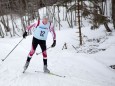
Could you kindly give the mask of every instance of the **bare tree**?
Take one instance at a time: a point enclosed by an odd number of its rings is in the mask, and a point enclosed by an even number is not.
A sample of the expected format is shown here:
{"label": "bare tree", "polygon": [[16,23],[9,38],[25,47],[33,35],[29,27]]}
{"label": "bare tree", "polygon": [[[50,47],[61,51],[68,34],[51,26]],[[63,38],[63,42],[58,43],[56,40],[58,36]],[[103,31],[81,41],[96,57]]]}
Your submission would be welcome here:
{"label": "bare tree", "polygon": [[3,39],[4,38],[4,34],[1,26],[0,24],[0,35]]}
{"label": "bare tree", "polygon": [[115,0],[112,0],[112,16],[114,28],[115,28]]}
{"label": "bare tree", "polygon": [[77,0],[78,2],[77,1],[78,5],[78,23],[79,35],[80,45],[82,45],[82,37],[81,30],[80,17],[80,5],[79,4],[80,0]]}

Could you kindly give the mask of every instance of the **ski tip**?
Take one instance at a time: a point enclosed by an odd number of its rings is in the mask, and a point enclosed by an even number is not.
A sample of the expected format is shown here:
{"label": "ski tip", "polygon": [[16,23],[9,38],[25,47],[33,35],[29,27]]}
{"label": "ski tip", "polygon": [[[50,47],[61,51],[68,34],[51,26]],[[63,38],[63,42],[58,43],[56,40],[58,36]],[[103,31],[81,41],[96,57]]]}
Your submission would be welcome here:
{"label": "ski tip", "polygon": [[56,74],[49,72],[51,73],[46,73],[49,74],[54,75],[60,77],[65,78],[66,76]]}
{"label": "ski tip", "polygon": [[21,73],[25,73],[25,69],[24,71]]}
{"label": "ski tip", "polygon": [[65,78],[67,76],[62,76]]}
{"label": "ski tip", "polygon": [[0,59],[3,61],[4,61],[4,59]]}

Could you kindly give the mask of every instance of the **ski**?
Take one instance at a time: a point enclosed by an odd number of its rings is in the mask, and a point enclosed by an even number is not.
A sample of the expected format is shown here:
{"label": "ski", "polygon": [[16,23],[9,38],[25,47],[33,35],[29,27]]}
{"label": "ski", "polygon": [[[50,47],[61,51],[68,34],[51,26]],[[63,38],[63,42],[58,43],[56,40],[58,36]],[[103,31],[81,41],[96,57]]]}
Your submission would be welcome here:
{"label": "ski", "polygon": [[23,72],[24,74],[27,69],[29,65],[29,62],[27,61],[24,67],[24,68]]}
{"label": "ski", "polygon": [[25,73],[26,70],[24,69],[22,73]]}
{"label": "ski", "polygon": [[35,72],[47,74],[56,76],[60,77],[65,78],[66,76],[59,75],[51,72],[50,73],[46,73],[41,71],[35,71]]}
{"label": "ski", "polygon": [[28,69],[26,68],[25,67],[22,73],[26,73],[24,72]]}

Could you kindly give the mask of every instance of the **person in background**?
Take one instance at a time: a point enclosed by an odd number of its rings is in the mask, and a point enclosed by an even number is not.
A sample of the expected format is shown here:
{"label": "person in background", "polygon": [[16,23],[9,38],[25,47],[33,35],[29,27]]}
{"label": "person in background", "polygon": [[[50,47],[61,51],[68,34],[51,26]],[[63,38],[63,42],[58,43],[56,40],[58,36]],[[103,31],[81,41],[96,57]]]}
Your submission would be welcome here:
{"label": "person in background", "polygon": [[33,24],[27,27],[25,33],[24,31],[23,37],[24,39],[27,35],[27,32],[33,28],[36,30],[33,31],[33,35],[32,46],[26,61],[26,63],[24,67],[24,73],[25,71],[28,67],[31,59],[33,55],[34,54],[37,47],[39,45],[42,51],[43,59],[44,66],[43,69],[45,73],[50,73],[50,70],[48,69],[47,60],[47,55],[46,48],[47,50],[46,46],[46,42],[48,34],[48,32],[52,32],[51,33],[53,37],[53,45],[52,43],[51,47],[55,47],[56,43],[56,32],[55,34],[53,23],[49,22],[48,16],[46,15],[44,15],[42,20],[39,20]]}

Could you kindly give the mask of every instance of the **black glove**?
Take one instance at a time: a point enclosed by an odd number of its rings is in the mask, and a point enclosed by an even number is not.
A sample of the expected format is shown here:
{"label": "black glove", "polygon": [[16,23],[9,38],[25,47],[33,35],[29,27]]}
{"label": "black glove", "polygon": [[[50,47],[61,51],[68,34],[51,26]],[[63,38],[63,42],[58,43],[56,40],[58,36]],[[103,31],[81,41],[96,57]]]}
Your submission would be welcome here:
{"label": "black glove", "polygon": [[56,40],[54,40],[52,45],[51,46],[51,47],[55,47],[56,45]]}
{"label": "black glove", "polygon": [[23,38],[26,38],[27,34],[26,30],[23,34]]}

